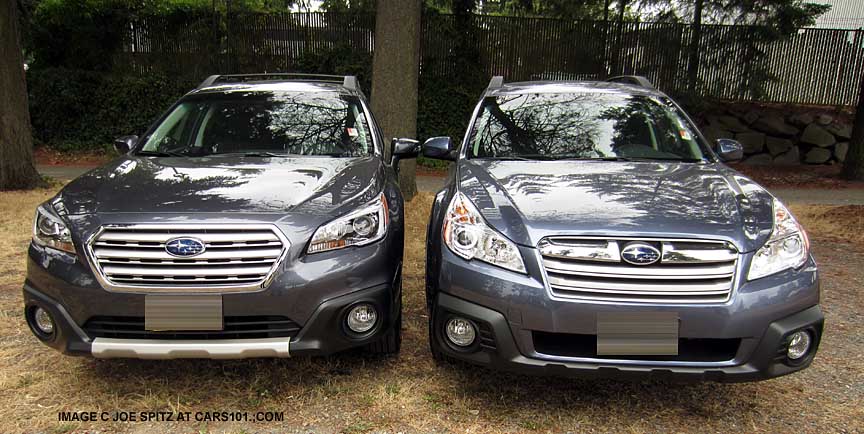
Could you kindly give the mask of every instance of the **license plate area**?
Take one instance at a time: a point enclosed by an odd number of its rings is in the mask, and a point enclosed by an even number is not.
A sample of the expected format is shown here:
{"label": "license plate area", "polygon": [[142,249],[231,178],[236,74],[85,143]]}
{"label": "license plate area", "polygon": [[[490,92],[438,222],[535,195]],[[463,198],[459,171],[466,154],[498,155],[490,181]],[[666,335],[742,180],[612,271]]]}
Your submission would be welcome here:
{"label": "license plate area", "polygon": [[596,350],[598,355],[616,355],[647,356],[656,355],[673,356],[678,355],[679,329],[679,321],[678,314],[673,312],[625,312],[620,313],[597,313],[597,346]]}
{"label": "license plate area", "polygon": [[146,295],[145,300],[145,329],[151,331],[218,331],[224,329],[222,295]]}

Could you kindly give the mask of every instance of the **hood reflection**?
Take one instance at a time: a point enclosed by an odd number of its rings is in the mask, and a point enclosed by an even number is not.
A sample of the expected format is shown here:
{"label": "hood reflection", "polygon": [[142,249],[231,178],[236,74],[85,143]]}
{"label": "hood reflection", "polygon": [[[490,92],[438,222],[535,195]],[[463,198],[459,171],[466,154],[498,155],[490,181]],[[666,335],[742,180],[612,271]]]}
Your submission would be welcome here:
{"label": "hood reflection", "polygon": [[[534,246],[544,236],[556,234],[633,235],[685,235],[732,240],[740,249],[750,250],[761,229],[770,229],[770,194],[751,182],[745,190],[715,165],[659,162],[547,161],[530,162],[494,161],[474,159],[461,163],[461,189],[468,194],[491,224],[518,242]],[[746,198],[747,208],[743,219],[740,200]]]}
{"label": "hood reflection", "polygon": [[326,211],[339,206],[371,189],[381,188],[375,180],[380,164],[374,157],[352,158],[308,157],[288,158],[242,157],[168,158],[129,157],[90,172],[67,186],[62,193],[62,198],[71,215],[98,212],[280,212],[284,213],[302,205],[318,211]]}

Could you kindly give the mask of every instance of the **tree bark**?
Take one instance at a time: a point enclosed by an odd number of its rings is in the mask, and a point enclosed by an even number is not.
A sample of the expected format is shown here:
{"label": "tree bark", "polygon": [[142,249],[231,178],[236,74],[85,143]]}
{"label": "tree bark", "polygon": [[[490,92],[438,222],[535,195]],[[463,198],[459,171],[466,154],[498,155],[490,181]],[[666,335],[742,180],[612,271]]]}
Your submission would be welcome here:
{"label": "tree bark", "polygon": [[852,134],[847,155],[844,163],[843,172],[843,177],[852,180],[864,180],[864,79],[862,79],[859,89],[859,97],[854,121]]}
{"label": "tree bark", "polygon": [[17,1],[11,0],[0,0],[0,190],[25,189],[32,188],[41,184],[41,178],[35,169],[32,158],[33,143],[32,139],[22,51],[18,27]]}
{"label": "tree bark", "polygon": [[704,0],[694,0],[694,10],[692,30],[692,38],[690,50],[690,54],[688,64],[688,90],[691,96],[697,95],[698,79],[700,56],[700,45],[702,33],[702,16]]}
{"label": "tree bark", "polygon": [[[372,108],[381,126],[385,140],[385,155],[389,160],[391,151],[391,139],[397,137],[415,138],[416,134],[419,66],[420,60],[421,0],[376,0],[376,27],[375,31],[371,102]],[[399,180],[401,189],[406,200],[410,200],[417,192],[415,175],[417,163],[413,160],[404,160],[400,163]]]}

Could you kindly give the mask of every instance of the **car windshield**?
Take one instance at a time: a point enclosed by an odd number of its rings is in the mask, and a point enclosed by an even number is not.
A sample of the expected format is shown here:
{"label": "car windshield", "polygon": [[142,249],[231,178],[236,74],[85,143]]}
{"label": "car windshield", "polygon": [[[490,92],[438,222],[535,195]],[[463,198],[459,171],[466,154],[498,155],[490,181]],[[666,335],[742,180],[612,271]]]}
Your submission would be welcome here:
{"label": "car windshield", "polygon": [[277,156],[286,155],[321,155],[343,157],[365,156],[375,152],[368,121],[358,98],[329,92],[301,93],[252,92],[217,95],[209,94],[192,96],[177,105],[145,139],[144,145],[137,152],[142,155],[153,154],[191,157],[240,153],[248,155]]}
{"label": "car windshield", "polygon": [[468,158],[529,159],[634,159],[700,161],[705,160],[704,145],[691,124],[669,99],[650,96],[621,94],[617,92],[593,92],[589,93],[534,93],[488,97],[483,101],[481,110],[469,138]]}

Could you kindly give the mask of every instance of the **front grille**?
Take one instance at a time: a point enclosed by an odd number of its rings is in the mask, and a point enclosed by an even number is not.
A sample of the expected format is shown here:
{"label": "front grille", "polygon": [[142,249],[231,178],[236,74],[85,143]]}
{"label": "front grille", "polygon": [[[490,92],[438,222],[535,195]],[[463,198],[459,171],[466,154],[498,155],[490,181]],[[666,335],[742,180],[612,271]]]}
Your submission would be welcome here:
{"label": "front grille", "polygon": [[300,326],[284,316],[229,316],[224,318],[223,322],[224,326],[223,330],[217,331],[155,331],[145,330],[145,319],[141,317],[96,316],[91,318],[85,323],[84,328],[88,335],[94,338],[178,340],[248,339],[259,338],[294,337],[300,331]]}
{"label": "front grille", "polygon": [[[212,290],[223,290],[233,288],[255,289],[265,283],[272,274],[288,247],[287,240],[271,225],[133,225],[103,227],[101,232],[93,238],[89,246],[92,260],[106,285],[112,290],[145,289],[169,291],[187,289]],[[166,249],[166,243],[181,236],[200,240],[204,245],[204,252],[194,256],[184,257],[172,255]]]}
{"label": "front grille", "polygon": [[[731,244],[719,241],[687,240],[638,240],[558,237],[543,239],[539,246],[551,291],[554,296],[563,299],[608,301],[674,303],[719,303],[728,300],[734,285],[738,254]],[[628,244],[636,241],[653,246],[660,254],[659,260],[651,265],[633,265],[622,260],[621,252]]]}
{"label": "front grille", "polygon": [[596,335],[553,333],[532,331],[535,351],[539,353],[554,356],[573,358],[660,361],[705,362],[719,362],[733,360],[740,345],[740,339],[696,339],[680,338],[678,346],[678,355],[661,356],[657,355],[644,356],[622,355],[598,355],[596,349]]}

